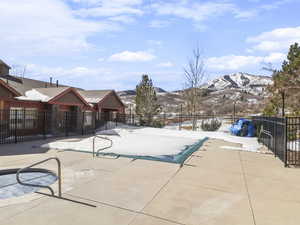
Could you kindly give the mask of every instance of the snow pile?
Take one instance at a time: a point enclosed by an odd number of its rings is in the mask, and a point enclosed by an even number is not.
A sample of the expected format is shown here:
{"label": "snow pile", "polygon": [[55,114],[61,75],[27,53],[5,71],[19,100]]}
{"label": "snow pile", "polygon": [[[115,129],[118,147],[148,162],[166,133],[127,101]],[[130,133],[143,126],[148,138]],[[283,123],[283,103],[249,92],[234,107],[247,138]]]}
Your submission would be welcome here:
{"label": "snow pile", "polygon": [[50,100],[49,96],[44,95],[36,90],[35,89],[31,89],[33,90],[27,91],[25,92],[25,96],[16,97],[18,98],[16,99],[23,100],[28,100],[37,101],[48,102]]}

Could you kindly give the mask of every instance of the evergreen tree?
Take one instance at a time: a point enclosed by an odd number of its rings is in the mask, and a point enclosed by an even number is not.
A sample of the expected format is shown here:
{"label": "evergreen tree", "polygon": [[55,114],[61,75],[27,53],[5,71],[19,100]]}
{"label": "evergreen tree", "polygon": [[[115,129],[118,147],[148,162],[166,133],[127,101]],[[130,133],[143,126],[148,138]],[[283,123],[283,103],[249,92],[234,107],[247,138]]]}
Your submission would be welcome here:
{"label": "evergreen tree", "polygon": [[286,106],[295,113],[299,113],[300,109],[299,97],[300,89],[300,73],[300,46],[296,43],[291,45],[287,56],[287,60],[284,61],[282,65],[282,69],[278,71],[274,71],[272,79],[274,84],[267,89],[273,94],[270,99],[270,103],[266,107],[264,111],[269,113],[267,114],[278,112],[280,107],[282,107],[281,93],[285,92],[284,93],[286,98]]}
{"label": "evergreen tree", "polygon": [[152,125],[153,121],[153,117],[159,112],[160,107],[158,103],[157,104],[157,99],[156,92],[151,79],[149,79],[148,75],[142,75],[142,79],[140,83],[136,86],[136,95],[135,99],[136,105],[136,113],[140,118],[141,123],[145,125]]}

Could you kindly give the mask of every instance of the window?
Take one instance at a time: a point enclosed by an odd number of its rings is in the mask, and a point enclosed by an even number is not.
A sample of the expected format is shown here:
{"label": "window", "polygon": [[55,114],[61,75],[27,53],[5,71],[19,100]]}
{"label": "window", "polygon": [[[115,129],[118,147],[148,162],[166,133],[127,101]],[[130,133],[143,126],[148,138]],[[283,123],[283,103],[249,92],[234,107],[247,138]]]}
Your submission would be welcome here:
{"label": "window", "polygon": [[11,107],[10,110],[10,125],[12,129],[32,129],[37,128],[38,124],[37,125],[38,119],[38,110],[35,108],[27,108],[15,107]]}
{"label": "window", "polygon": [[35,108],[26,108],[25,111],[25,129],[30,129],[37,128],[38,126],[38,110]]}
{"label": "window", "polygon": [[90,111],[85,111],[84,114],[84,126],[91,126],[92,124],[92,117],[93,113]]}
{"label": "window", "polygon": [[11,107],[10,110],[10,124],[11,128],[16,129],[22,129],[23,126],[24,112],[23,108],[15,107]]}

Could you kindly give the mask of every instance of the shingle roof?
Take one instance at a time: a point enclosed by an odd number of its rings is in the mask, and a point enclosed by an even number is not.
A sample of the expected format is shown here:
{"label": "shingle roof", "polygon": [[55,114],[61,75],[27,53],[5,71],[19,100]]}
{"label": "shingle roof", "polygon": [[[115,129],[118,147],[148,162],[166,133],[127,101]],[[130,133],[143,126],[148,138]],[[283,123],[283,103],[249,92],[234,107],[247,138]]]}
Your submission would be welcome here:
{"label": "shingle roof", "polygon": [[63,92],[68,89],[70,88],[68,87],[53,87],[49,88],[36,88],[34,89],[42,94],[47,96],[51,99],[55,97]]}
{"label": "shingle roof", "polygon": [[[52,84],[52,87],[50,87],[50,83],[48,82],[26,78],[16,77],[18,76],[5,75],[7,76],[0,76],[0,79],[7,83],[10,86],[23,95],[25,95],[25,92],[33,89],[40,88],[45,88],[46,86],[50,88],[54,87],[54,85],[56,89],[56,84]],[[68,87],[70,86],[62,85],[57,85],[60,87]]]}
{"label": "shingle roof", "polygon": [[53,87],[51,88],[37,88],[26,91],[27,92],[23,95],[25,96],[17,97],[17,99],[22,100],[29,100],[47,102],[49,101],[66,90],[70,88],[71,87]]}
{"label": "shingle roof", "polygon": [[79,94],[89,103],[93,103],[95,104],[99,102],[106,96],[110,93],[114,91],[112,90],[78,90]]}

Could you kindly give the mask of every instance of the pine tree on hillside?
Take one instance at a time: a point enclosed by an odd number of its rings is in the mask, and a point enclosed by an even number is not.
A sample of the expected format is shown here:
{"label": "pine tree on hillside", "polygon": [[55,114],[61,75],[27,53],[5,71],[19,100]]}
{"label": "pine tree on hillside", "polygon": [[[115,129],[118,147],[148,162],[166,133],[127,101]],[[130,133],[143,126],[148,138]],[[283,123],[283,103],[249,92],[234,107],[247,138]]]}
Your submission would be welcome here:
{"label": "pine tree on hillside", "polygon": [[157,102],[156,92],[151,79],[149,79],[148,75],[142,75],[142,80],[136,87],[136,95],[135,99],[136,107],[136,113],[140,118],[141,123],[144,125],[152,125],[154,115],[156,115],[159,111],[160,107],[158,103]]}
{"label": "pine tree on hillside", "polygon": [[272,94],[270,101],[265,110],[265,112],[271,113],[272,112],[278,112],[280,107],[282,107],[282,102],[280,95],[284,93],[286,100],[286,106],[294,113],[300,113],[300,104],[299,100],[300,90],[300,47],[297,42],[296,44],[291,45],[287,56],[287,60],[283,61],[282,68],[280,71],[274,71],[272,79],[273,79],[273,85],[269,87],[269,90]]}

